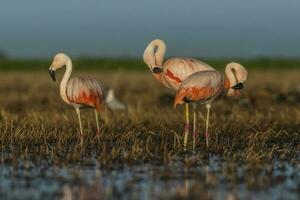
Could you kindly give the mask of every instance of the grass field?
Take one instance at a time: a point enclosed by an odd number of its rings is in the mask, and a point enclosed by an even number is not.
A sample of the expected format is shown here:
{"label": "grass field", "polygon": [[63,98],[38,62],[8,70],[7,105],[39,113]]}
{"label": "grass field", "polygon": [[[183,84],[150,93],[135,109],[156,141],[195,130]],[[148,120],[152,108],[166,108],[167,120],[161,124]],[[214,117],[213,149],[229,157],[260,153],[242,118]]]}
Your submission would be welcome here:
{"label": "grass field", "polygon": [[[150,72],[141,70],[117,70],[113,71],[103,70],[95,70],[97,63],[80,61],[74,63],[79,65],[88,64],[94,70],[85,70],[81,66],[77,74],[75,65],[74,74],[89,75],[95,77],[103,83],[106,88],[113,88],[118,98],[127,105],[127,111],[116,112],[107,110],[101,113],[101,136],[100,141],[94,139],[95,133],[95,125],[93,111],[85,110],[82,115],[84,131],[84,146],[81,148],[78,136],[79,132],[77,117],[74,109],[63,102],[59,95],[59,82],[53,83],[48,74],[48,63],[43,61],[33,64],[29,67],[40,70],[24,71],[27,66],[18,65],[13,70],[4,64],[9,62],[11,66],[19,62],[7,61],[1,61],[1,69],[5,69],[0,73],[0,133],[0,143],[2,163],[16,166],[19,158],[25,159],[34,157],[45,158],[58,166],[70,165],[70,163],[89,163],[91,159],[96,159],[101,169],[116,169],[129,165],[146,164],[163,166],[179,163],[186,167],[200,166],[207,162],[212,156],[217,156],[228,162],[228,173],[238,165],[229,163],[236,162],[242,162],[247,168],[247,175],[244,181],[252,187],[256,184],[263,185],[267,182],[251,181],[250,176],[255,176],[263,171],[265,165],[276,161],[283,161],[299,169],[300,133],[300,87],[299,80],[300,68],[296,70],[295,66],[300,66],[300,61],[287,66],[286,69],[278,69],[284,62],[276,64],[277,70],[268,69],[259,70],[262,66],[249,67],[249,78],[246,84],[246,88],[239,99],[223,96],[215,100],[212,106],[210,133],[210,147],[206,149],[204,136],[205,112],[204,106],[198,106],[200,116],[198,121],[199,133],[196,145],[197,155],[183,152],[183,106],[173,109],[173,102],[174,92],[167,89],[154,80]],[[130,66],[134,69],[147,67],[136,61],[117,61],[112,63],[108,60],[100,65],[107,69],[120,65]],[[196,187],[190,190],[196,192],[204,191],[207,186],[202,185],[200,189]],[[215,61],[220,69],[225,61]],[[63,69],[58,74],[58,81],[62,77]],[[191,134],[188,144],[191,148]],[[299,194],[299,180],[296,184]],[[270,187],[272,181],[268,179]],[[160,178],[166,176],[161,174]]]}

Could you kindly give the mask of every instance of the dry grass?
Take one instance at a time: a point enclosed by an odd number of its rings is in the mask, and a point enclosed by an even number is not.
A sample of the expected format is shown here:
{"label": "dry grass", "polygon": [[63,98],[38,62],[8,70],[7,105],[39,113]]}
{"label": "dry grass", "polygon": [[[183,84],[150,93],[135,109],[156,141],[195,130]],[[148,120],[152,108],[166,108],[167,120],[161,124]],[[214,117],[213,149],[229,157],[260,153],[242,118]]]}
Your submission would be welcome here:
{"label": "dry grass", "polygon": [[[3,72],[0,76],[0,106],[1,110],[0,119],[0,146],[2,152],[11,152],[24,155],[31,153],[48,156],[59,162],[66,162],[80,160],[92,154],[98,158],[102,166],[108,166],[126,163],[132,164],[144,162],[159,163],[167,163],[180,159],[183,152],[183,108],[172,109],[173,100],[170,96],[174,93],[166,89],[154,80],[150,73],[142,72],[99,72],[80,72],[98,78],[107,86],[114,88],[118,98],[128,105],[128,110],[123,112],[114,112],[106,111],[101,114],[101,137],[100,142],[95,140],[95,122],[91,111],[84,111],[82,116],[85,135],[84,147],[80,148],[77,117],[72,107],[67,105],[60,99],[58,83],[53,83],[46,72]],[[290,160],[299,156],[300,145],[300,96],[299,71],[280,71],[251,71],[246,87],[240,99],[232,99],[224,97],[217,99],[212,107],[211,126],[210,131],[211,139],[209,149],[206,149],[204,136],[205,114],[204,106],[201,105],[199,115],[203,115],[198,122],[200,134],[196,146],[201,158],[210,153],[220,154],[233,160],[266,161],[275,158]]]}

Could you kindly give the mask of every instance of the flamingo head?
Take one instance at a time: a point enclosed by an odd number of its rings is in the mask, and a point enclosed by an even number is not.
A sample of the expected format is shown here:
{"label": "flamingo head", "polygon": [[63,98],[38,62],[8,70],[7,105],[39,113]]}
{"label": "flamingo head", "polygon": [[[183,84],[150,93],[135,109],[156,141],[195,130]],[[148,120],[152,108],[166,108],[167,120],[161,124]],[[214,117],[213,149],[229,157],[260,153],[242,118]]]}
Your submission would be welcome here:
{"label": "flamingo head", "polygon": [[57,69],[62,68],[65,64],[66,66],[66,63],[69,58],[66,54],[60,53],[59,53],[56,55],[55,56],[49,69],[49,73],[51,77],[54,80],[52,81],[56,81],[56,77],[55,72]]}
{"label": "flamingo head", "polygon": [[228,91],[228,96],[239,96],[240,93],[239,90],[243,89],[248,76],[248,73],[244,66],[238,63],[232,62],[233,63],[229,63],[226,68],[226,75],[228,76],[230,84],[230,87]]}

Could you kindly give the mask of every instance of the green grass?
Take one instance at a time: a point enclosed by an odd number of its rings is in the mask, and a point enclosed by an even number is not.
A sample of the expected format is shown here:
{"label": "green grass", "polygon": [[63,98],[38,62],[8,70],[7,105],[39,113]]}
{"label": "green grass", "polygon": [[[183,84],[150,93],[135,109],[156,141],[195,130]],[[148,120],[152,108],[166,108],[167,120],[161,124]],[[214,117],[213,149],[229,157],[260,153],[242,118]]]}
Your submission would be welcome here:
{"label": "green grass", "polygon": [[[141,59],[130,59],[96,58],[82,58],[80,59],[74,59],[73,63],[76,70],[138,70],[142,71],[148,69]],[[300,59],[268,58],[259,58],[257,59],[199,59],[208,63],[212,66],[218,69],[224,69],[227,63],[232,62],[232,61],[241,63],[249,69],[299,69],[300,67]],[[48,68],[52,61],[49,57],[49,60],[21,59],[13,59],[15,60],[7,59],[0,59],[0,71],[7,71],[20,70],[24,71],[29,70],[44,70]]]}

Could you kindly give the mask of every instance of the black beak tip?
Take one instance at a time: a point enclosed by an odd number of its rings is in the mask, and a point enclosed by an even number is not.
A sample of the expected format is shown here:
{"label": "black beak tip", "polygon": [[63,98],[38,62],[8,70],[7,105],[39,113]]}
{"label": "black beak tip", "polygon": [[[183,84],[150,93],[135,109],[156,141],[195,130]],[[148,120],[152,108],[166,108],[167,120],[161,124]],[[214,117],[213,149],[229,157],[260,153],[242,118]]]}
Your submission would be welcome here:
{"label": "black beak tip", "polygon": [[56,81],[55,71],[53,70],[49,70],[49,73],[51,77],[54,82]]}
{"label": "black beak tip", "polygon": [[158,67],[154,67],[152,70],[152,72],[156,74],[159,73],[163,72],[163,70],[162,69]]}
{"label": "black beak tip", "polygon": [[234,89],[239,90],[244,88],[244,84],[241,82],[239,83],[238,83],[230,88]]}

